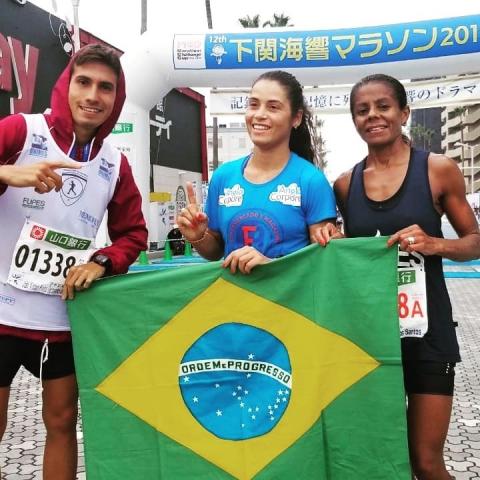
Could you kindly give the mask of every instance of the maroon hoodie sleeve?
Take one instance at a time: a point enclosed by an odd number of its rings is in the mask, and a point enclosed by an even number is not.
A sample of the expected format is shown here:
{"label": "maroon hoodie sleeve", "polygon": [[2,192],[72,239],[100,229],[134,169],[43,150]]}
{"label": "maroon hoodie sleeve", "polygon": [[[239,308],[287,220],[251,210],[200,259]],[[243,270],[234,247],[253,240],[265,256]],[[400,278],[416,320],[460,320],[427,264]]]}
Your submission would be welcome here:
{"label": "maroon hoodie sleeve", "polygon": [[[8,164],[14,164],[23,148],[25,142],[27,130],[25,120],[23,116],[19,114],[15,114],[0,120],[0,166]],[[0,183],[0,195],[4,193],[7,187],[7,185]]]}
{"label": "maroon hoodie sleeve", "polygon": [[140,252],[147,249],[147,240],[148,234],[141,208],[141,196],[133,178],[132,170],[125,156],[122,154],[119,177],[112,199],[108,206],[108,232],[113,244],[96,252],[108,256],[112,262],[112,268],[109,273],[114,275],[128,272],[128,268],[136,259]]}

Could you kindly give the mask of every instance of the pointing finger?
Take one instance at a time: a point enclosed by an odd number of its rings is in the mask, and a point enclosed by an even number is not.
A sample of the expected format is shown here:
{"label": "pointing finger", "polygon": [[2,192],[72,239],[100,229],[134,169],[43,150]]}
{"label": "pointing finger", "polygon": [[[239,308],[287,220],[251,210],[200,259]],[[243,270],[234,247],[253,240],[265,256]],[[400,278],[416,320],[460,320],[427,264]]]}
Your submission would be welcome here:
{"label": "pointing finger", "polygon": [[55,161],[48,162],[48,166],[53,169],[62,168],[68,168],[77,169],[82,168],[82,164],[77,162],[62,160],[53,160]]}

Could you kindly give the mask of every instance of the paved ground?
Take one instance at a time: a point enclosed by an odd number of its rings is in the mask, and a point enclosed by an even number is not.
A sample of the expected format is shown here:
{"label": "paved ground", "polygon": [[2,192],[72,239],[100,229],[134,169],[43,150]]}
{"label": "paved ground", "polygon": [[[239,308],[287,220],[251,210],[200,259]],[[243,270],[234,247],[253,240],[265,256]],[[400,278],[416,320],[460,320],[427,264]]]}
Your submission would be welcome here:
{"label": "paved ground", "polygon": [[[480,297],[480,279],[449,279],[447,282],[452,298],[455,317],[459,324],[458,332],[463,361],[457,368],[456,385],[456,394],[454,402],[454,410],[445,453],[447,464],[457,480],[480,479]],[[39,399],[40,391],[38,382],[22,370],[17,377],[13,386],[9,412],[9,422],[3,443],[0,446],[0,465],[2,469],[2,480],[38,480],[42,478],[41,471],[42,453],[44,445],[44,430],[42,425]],[[80,457],[78,479],[85,479],[82,441],[82,434],[79,429]]]}

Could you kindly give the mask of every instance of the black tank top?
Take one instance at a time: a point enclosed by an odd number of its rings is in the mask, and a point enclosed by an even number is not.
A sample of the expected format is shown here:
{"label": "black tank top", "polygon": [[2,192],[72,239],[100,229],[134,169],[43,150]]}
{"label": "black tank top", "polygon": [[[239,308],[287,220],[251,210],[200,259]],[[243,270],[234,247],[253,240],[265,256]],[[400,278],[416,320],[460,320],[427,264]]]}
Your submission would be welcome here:
{"label": "black tank top", "polygon": [[[353,170],[344,214],[347,237],[360,237],[375,236],[379,230],[381,235],[390,235],[412,224],[417,224],[430,236],[443,238],[441,227],[441,216],[434,207],[428,175],[428,152],[411,149],[409,164],[405,178],[401,186],[393,196],[383,201],[375,201],[368,198],[364,187],[363,174],[366,164],[366,159],[356,165]],[[402,352],[404,361],[427,361],[456,362],[460,360],[458,343],[456,337],[451,306],[443,274],[441,256],[425,256],[427,307],[429,323],[426,335],[422,338],[409,337],[402,339]]]}

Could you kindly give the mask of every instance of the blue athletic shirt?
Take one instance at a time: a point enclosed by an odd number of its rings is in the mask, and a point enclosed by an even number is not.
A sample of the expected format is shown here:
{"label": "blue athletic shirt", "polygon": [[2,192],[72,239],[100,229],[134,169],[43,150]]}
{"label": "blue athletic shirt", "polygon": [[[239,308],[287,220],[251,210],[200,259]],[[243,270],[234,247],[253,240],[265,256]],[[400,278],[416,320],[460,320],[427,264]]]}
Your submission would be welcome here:
{"label": "blue athletic shirt", "polygon": [[292,152],[290,158],[282,171],[270,181],[260,184],[251,183],[243,175],[245,167],[250,159],[250,155],[223,165],[215,172],[209,186],[206,208],[210,229],[221,233],[225,244],[225,256],[231,252],[246,245],[250,245],[269,258],[281,257],[304,247],[310,243],[308,226],[329,219],[336,219],[336,211],[334,194],[324,174],[311,163]]}

